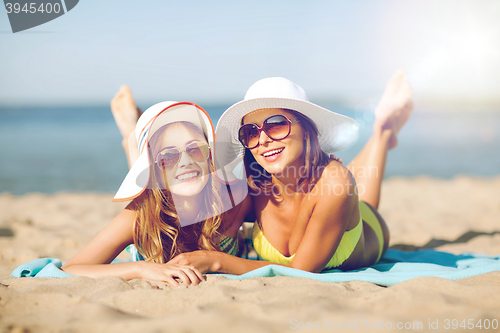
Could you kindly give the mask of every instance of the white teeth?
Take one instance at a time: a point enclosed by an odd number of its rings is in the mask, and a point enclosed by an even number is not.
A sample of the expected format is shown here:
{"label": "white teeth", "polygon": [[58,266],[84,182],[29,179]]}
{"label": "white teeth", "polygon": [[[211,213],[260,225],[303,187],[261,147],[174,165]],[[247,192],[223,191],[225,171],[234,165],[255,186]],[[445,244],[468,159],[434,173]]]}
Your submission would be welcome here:
{"label": "white teeth", "polygon": [[281,149],[277,149],[264,153],[263,155],[264,157],[268,157],[279,153],[282,151],[283,151],[284,148],[279,148]]}
{"label": "white teeth", "polygon": [[192,173],[183,174],[179,176],[175,177],[179,180],[186,180],[196,177],[198,174],[198,172],[190,172]]}

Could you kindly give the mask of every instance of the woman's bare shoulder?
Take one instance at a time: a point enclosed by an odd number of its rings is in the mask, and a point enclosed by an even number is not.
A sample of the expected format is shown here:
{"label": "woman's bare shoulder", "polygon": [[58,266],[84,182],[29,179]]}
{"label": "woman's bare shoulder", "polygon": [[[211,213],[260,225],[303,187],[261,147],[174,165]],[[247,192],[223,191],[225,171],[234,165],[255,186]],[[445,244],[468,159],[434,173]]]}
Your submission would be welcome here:
{"label": "woman's bare shoulder", "polygon": [[319,181],[324,182],[325,184],[336,185],[334,184],[343,185],[347,185],[351,186],[356,184],[354,177],[349,169],[342,164],[336,161],[332,161],[326,166],[325,166],[320,178]]}
{"label": "woman's bare shoulder", "polygon": [[354,177],[348,169],[340,163],[333,161],[326,166],[320,178],[313,189],[312,194],[316,196],[315,212],[327,219],[319,221],[329,222],[334,221],[344,229],[351,219],[352,215],[359,200]]}
{"label": "woman's bare shoulder", "polygon": [[321,176],[311,192],[313,195],[318,196],[318,200],[323,201],[329,205],[337,205],[341,203],[345,204],[349,202],[354,202],[358,200],[358,197],[355,179],[351,172],[344,166],[336,161],[331,161],[322,171]]}

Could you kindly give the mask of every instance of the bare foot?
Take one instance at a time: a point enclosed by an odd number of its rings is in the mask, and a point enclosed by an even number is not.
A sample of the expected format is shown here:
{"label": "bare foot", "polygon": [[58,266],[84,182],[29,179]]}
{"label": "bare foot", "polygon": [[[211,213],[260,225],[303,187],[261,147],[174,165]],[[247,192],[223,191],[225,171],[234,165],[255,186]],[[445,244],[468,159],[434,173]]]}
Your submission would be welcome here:
{"label": "bare foot", "polygon": [[141,112],[137,107],[133,98],[130,90],[128,86],[122,85],[117,93],[111,101],[111,110],[115,120],[116,124],[120,131],[124,139],[127,140],[130,134],[135,128],[136,124]]}
{"label": "bare foot", "polygon": [[389,81],[381,98],[378,105],[375,110],[375,115],[374,130],[382,132],[386,131],[390,131],[390,136],[388,144],[388,149],[394,148],[397,144],[397,135],[408,119],[413,108],[413,103],[411,100],[412,94],[412,90],[406,76],[405,69],[399,69]]}

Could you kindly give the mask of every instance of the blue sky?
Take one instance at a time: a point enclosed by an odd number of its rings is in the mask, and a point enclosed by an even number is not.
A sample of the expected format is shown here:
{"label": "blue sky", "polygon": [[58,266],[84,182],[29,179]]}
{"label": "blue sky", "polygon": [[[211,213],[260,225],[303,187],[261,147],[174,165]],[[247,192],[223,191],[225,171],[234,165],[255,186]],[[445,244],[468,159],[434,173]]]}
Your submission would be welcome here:
{"label": "blue sky", "polygon": [[129,84],[138,101],[188,100],[200,103],[235,102],[243,98],[247,88],[258,79],[273,76],[285,76],[305,88],[311,99],[339,99],[355,104],[369,103],[379,96],[392,73],[401,66],[407,69],[417,99],[441,99],[500,100],[500,1],[471,0],[417,1],[175,1],[82,0],[73,10],[55,20],[23,32],[12,34],[5,10],[0,10],[0,105],[36,105],[106,104],[122,84]]}

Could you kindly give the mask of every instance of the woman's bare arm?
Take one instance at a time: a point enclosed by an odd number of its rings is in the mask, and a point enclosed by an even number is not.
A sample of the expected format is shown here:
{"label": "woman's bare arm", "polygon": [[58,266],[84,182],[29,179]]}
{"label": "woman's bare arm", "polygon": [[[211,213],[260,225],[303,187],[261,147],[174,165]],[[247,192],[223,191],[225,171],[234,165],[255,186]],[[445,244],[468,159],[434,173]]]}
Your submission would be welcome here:
{"label": "woman's bare arm", "polygon": [[133,242],[133,225],[136,214],[131,210],[125,209],[117,216],[87,245],[62,267],[63,270],[71,274],[89,276],[89,277],[118,276],[127,279],[131,279],[137,277],[138,272],[134,269],[136,265],[107,265],[127,246]]}
{"label": "woman's bare arm", "polygon": [[192,284],[197,284],[204,279],[202,274],[195,268],[182,265],[164,264],[159,264],[145,261],[110,264],[113,259],[127,246],[133,242],[133,226],[135,218],[135,212],[126,208],[117,216],[88,244],[61,268],[66,272],[75,275],[97,278],[109,276],[116,276],[128,280],[139,278],[166,282],[175,287],[179,287],[179,283],[173,278],[178,278],[186,285]]}
{"label": "woman's bare arm", "polygon": [[275,265],[288,266],[266,261],[260,261],[245,259],[224,253],[224,252],[200,250],[181,254],[172,259],[169,263],[180,265],[185,265],[195,267],[202,273],[213,272],[240,275],[264,266],[271,265]]}
{"label": "woman's bare arm", "polygon": [[334,179],[325,179],[325,182],[321,181],[317,186],[326,185],[326,190],[322,190],[318,191],[320,196],[314,208],[300,244],[291,263],[292,267],[312,272],[321,272],[337,250],[339,244],[350,222],[354,219],[359,220],[358,199],[355,188],[357,187],[354,179],[350,173],[343,173]]}

